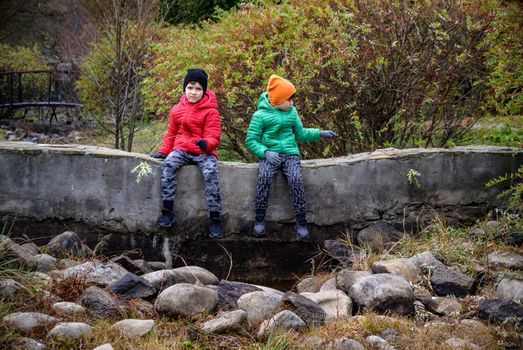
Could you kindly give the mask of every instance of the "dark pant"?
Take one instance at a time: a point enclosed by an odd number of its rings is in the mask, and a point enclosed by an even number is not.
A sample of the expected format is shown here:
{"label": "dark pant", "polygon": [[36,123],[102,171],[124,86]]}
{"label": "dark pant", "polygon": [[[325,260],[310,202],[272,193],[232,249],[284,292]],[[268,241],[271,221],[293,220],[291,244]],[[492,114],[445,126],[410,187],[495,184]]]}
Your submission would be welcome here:
{"label": "dark pant", "polygon": [[282,169],[283,173],[288,180],[291,195],[293,199],[293,205],[297,220],[301,224],[305,224],[306,208],[305,194],[302,176],[300,157],[296,155],[280,155],[282,159],[281,164],[276,166],[270,163],[265,159],[260,161],[256,192],[256,221],[263,221],[264,219],[270,193],[270,188],[274,177],[278,170]]}
{"label": "dark pant", "polygon": [[213,155],[206,154],[196,155],[178,150],[173,150],[162,163],[161,168],[161,176],[162,198],[164,201],[169,200],[173,201],[175,199],[177,186],[176,173],[183,165],[198,165],[203,174],[205,181],[205,194],[209,211],[221,212],[221,201],[219,188],[217,158]]}

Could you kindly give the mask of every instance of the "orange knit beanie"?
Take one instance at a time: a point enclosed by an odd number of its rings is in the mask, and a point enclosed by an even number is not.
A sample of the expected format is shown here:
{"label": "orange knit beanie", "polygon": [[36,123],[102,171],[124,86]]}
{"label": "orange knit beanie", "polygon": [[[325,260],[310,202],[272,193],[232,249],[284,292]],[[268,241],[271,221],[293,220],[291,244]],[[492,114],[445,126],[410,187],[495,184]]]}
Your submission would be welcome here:
{"label": "orange knit beanie", "polygon": [[275,75],[271,75],[268,82],[267,89],[270,104],[273,106],[278,105],[287,100],[293,95],[295,94],[296,90],[293,84],[289,81],[279,76]]}

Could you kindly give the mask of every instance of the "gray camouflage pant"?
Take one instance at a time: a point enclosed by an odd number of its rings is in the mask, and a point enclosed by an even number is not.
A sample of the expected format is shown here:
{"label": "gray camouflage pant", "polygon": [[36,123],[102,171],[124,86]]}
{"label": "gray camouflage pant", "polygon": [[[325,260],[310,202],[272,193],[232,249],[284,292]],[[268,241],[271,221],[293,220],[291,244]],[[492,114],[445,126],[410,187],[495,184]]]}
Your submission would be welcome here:
{"label": "gray camouflage pant", "polygon": [[290,192],[292,196],[294,210],[297,218],[305,218],[306,212],[306,206],[304,186],[302,176],[300,157],[296,155],[290,155],[280,154],[282,161],[280,165],[276,166],[270,163],[265,158],[260,161],[256,192],[256,211],[257,215],[264,215],[268,205],[268,200],[270,192],[270,188],[274,177],[278,170],[281,168],[289,184]]}
{"label": "gray camouflage pant", "polygon": [[205,180],[205,194],[209,211],[221,211],[221,200],[219,188],[217,158],[213,155],[208,154],[196,155],[179,150],[173,150],[162,163],[161,168],[161,176],[162,200],[175,200],[177,184],[176,177],[176,173],[183,165],[198,165],[202,173]]}

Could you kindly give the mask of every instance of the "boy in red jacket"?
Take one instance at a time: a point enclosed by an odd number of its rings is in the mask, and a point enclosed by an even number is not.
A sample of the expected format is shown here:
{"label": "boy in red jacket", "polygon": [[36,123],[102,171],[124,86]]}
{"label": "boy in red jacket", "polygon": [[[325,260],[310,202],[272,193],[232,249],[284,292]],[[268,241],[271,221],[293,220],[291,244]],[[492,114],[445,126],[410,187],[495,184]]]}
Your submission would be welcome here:
{"label": "boy in red jacket", "polygon": [[166,228],[174,224],[175,220],[173,209],[176,192],[176,172],[183,166],[189,164],[198,165],[202,172],[205,180],[205,193],[210,214],[209,235],[215,238],[222,237],[220,222],[221,202],[218,179],[217,154],[216,149],[219,143],[221,130],[216,94],[207,87],[208,76],[205,71],[198,68],[188,70],[183,83],[184,94],[178,103],[171,109],[168,127],[161,146],[158,153],[151,157],[164,159],[161,168],[161,180],[163,207],[162,214],[157,223],[159,227]]}

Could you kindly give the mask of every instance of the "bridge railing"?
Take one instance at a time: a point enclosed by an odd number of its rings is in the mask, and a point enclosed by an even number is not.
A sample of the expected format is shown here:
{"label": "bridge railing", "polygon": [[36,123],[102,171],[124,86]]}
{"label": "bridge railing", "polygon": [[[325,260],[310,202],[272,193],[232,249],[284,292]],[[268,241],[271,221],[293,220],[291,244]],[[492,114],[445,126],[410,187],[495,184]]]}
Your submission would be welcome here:
{"label": "bridge railing", "polygon": [[30,71],[0,72],[0,108],[7,109],[14,109],[32,107],[52,107],[54,112],[54,108],[59,107],[80,107],[81,103],[74,86],[79,77],[79,72],[75,71],[49,70],[33,70]]}

